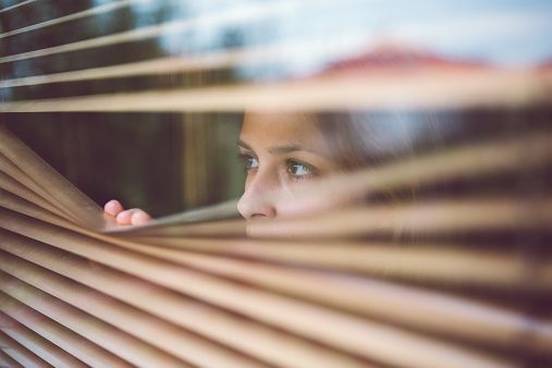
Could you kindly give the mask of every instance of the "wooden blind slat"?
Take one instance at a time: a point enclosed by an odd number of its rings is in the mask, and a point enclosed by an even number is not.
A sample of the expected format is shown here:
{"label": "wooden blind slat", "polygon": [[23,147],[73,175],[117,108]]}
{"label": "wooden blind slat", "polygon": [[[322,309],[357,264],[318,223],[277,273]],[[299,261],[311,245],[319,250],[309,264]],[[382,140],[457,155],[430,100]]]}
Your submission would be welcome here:
{"label": "wooden blind slat", "polygon": [[21,183],[15,180],[10,176],[1,171],[0,172],[0,189],[4,190],[39,206],[63,218],[68,219],[67,215],[31,190],[25,186],[21,185]]}
{"label": "wooden blind slat", "polygon": [[[0,112],[76,112],[80,111],[97,112],[121,112],[125,111],[160,112],[256,111],[260,110],[285,111],[327,111],[365,109],[403,109],[446,108],[456,109],[461,107],[484,108],[502,106],[522,106],[534,102],[531,96],[540,95],[546,90],[552,81],[550,76],[524,72],[514,73],[496,71],[483,75],[440,74],[417,74],[394,79],[366,76],[351,78],[337,77],[262,84],[213,87],[124,93],[6,102],[0,104]],[[552,95],[544,94],[540,103],[550,102]],[[426,89],[419,90],[419,85],[429,85]],[[364,85],[371,85],[373,89],[367,90]]]}
{"label": "wooden blind slat", "polygon": [[27,368],[53,368],[53,366],[49,364],[38,356],[32,351],[20,344],[9,336],[4,333],[5,332],[0,331],[0,344],[2,344],[4,352],[18,362],[23,366]]}
{"label": "wooden blind slat", "polygon": [[[540,30],[546,23],[535,7],[496,7],[499,20],[489,26],[491,37],[503,21],[527,32],[513,42],[532,39],[538,53],[510,52],[502,34],[491,51],[467,28],[487,26],[487,14],[475,18],[466,16],[440,23],[447,6],[411,16],[408,7],[372,16],[370,7],[356,2],[338,5],[312,0],[301,6],[292,1],[253,2],[241,4],[221,1],[193,4],[136,0],[73,2],[58,6],[52,1],[7,1],[1,11],[4,53],[0,58],[1,73],[9,78],[0,81],[0,111],[11,125],[29,119],[83,118],[119,121],[145,113],[162,113],[162,120],[171,121],[170,134],[180,129],[176,121],[207,123],[196,113],[216,112],[217,121],[226,121],[218,112],[231,113],[233,122],[263,111],[325,116],[343,114],[353,123],[384,124],[407,118],[432,125],[431,130],[405,131],[407,144],[397,147],[371,136],[385,147],[365,169],[306,182],[260,198],[279,203],[277,219],[241,219],[236,201],[152,221],[144,226],[122,226],[0,124],[0,365],[32,367],[154,367],[503,368],[548,366],[552,358],[552,321],[547,306],[552,300],[552,254],[546,245],[551,236],[552,204],[548,172],[552,162],[552,134],[545,121],[552,105],[552,74]],[[211,161],[210,144],[199,147],[210,134],[226,135],[230,130],[212,131],[209,118],[207,129],[181,128],[173,142],[188,157],[176,166],[195,169],[174,188],[187,187],[181,199],[189,204],[212,200],[201,182],[231,179],[194,168],[199,161]],[[437,125],[453,124],[443,135],[433,128],[435,115]],[[449,26],[446,38],[436,42],[434,35]]]}
{"label": "wooden blind slat", "polygon": [[[11,161],[13,167],[14,175],[18,174],[32,190],[41,192],[44,198],[54,205],[68,213],[78,223],[84,222],[94,227],[102,227],[105,221],[103,217],[103,212],[101,208],[77,189],[66,179],[54,170],[43,160],[31,150],[19,141],[13,137],[7,129],[0,127],[0,153],[5,156],[7,160],[0,160],[1,162]],[[43,183],[43,185],[36,184]]]}
{"label": "wooden blind slat", "polygon": [[1,349],[0,350],[0,367],[5,368],[24,368],[24,367],[8,355]]}
{"label": "wooden blind slat", "polygon": [[0,312],[0,319],[9,322],[9,328],[2,328],[3,332],[23,346],[34,353],[46,362],[57,368],[86,368],[88,366],[49,341],[45,339],[31,330],[12,319],[8,316]]}
{"label": "wooden blind slat", "polygon": [[78,334],[58,323],[2,292],[0,292],[0,310],[4,313],[28,328],[32,330],[90,366],[104,368],[121,367],[130,368],[132,365],[113,354],[107,351]]}
{"label": "wooden blind slat", "polygon": [[[221,52],[211,52],[204,55],[181,57],[170,57],[116,65],[41,75],[37,75],[12,79],[5,79],[0,82],[0,88],[30,86],[53,83],[95,80],[114,78],[159,75],[165,75],[169,73],[200,71],[205,71],[233,67],[238,68],[268,62],[274,63],[284,59],[285,54],[293,51],[289,45],[276,45],[272,46],[225,50]],[[305,45],[301,43],[300,47]]]}
{"label": "wooden blind slat", "polygon": [[7,208],[17,212],[31,216],[51,224],[56,224],[60,225],[65,224],[73,224],[61,215],[50,212],[39,206],[31,203],[21,197],[0,189],[0,202],[4,208]]}
{"label": "wooden blind slat", "polygon": [[0,64],[57,54],[67,52],[71,52],[88,49],[123,43],[149,39],[172,33],[181,32],[190,29],[205,27],[212,25],[220,26],[226,24],[234,24],[253,19],[258,20],[276,13],[285,9],[287,4],[285,3],[276,3],[252,5],[244,6],[218,14],[211,14],[202,16],[192,19],[188,19],[164,23],[157,25],[149,26],[96,38],[22,53],[0,57]]}
{"label": "wooden blind slat", "polygon": [[63,72],[0,80],[0,88],[30,86],[55,83],[96,80],[111,78],[131,77],[158,75],[160,76],[175,73],[198,71],[207,71],[226,68],[233,68],[237,69],[263,66],[269,67],[282,64],[289,60],[290,56],[296,55],[307,48],[313,52],[322,52],[327,49],[329,44],[338,49],[341,38],[336,36],[328,35],[323,44],[312,44],[307,41],[296,41],[282,42],[266,45],[256,45],[248,47],[238,47],[179,57],[173,56],[143,61]]}
{"label": "wooden blind slat", "polygon": [[[516,231],[545,229],[552,221],[552,199],[544,198],[537,203],[509,198],[492,199],[436,200],[423,203],[391,206],[362,207],[314,216],[308,219],[286,219],[270,221],[255,221],[248,224],[248,235],[256,237],[281,238],[286,239],[338,237],[356,236],[387,233],[392,234],[399,228],[405,233],[414,233],[421,236],[426,235],[459,234],[464,232],[509,230]],[[527,207],[531,203],[535,215],[527,222]]]}
{"label": "wooden blind slat", "polygon": [[37,0],[25,0],[13,5],[0,9],[0,13],[7,12],[19,7],[24,6],[31,3],[35,2]]}
{"label": "wooden blind slat", "polygon": [[[392,327],[350,316],[337,314],[324,308],[320,308],[248,288],[204,275],[194,271],[155,261],[113,248],[108,248],[93,240],[75,236],[67,232],[57,231],[53,235],[46,227],[15,215],[9,220],[3,213],[0,217],[4,223],[5,228],[46,243],[92,259],[98,262],[132,274],[168,288],[188,294],[208,302],[252,317],[260,321],[290,330],[297,334],[366,358],[409,367],[424,367],[430,364],[436,364],[442,358],[465,366],[468,362],[472,366],[491,367],[504,366],[492,359],[473,354],[458,347],[405,332]],[[423,352],[415,358],[410,356],[407,363],[401,349]],[[429,354],[437,345],[444,355],[438,356]],[[329,331],[323,327],[331,322],[333,328]],[[381,345],[372,342],[380,341]],[[63,244],[71,244],[70,248]]]}
{"label": "wooden blind slat", "polygon": [[71,220],[75,218],[66,209],[62,209],[58,202],[57,203],[50,193],[36,183],[10,160],[8,159],[0,152],[0,171],[6,175],[10,176],[14,180],[18,182],[21,186],[29,191],[32,191],[42,199],[39,203],[47,202],[46,206],[49,205],[55,207],[55,213],[64,218]]}
{"label": "wooden blind slat", "polygon": [[[322,281],[328,287],[332,282],[308,278],[308,272],[287,274],[284,267],[274,264],[258,271],[237,272],[247,265],[238,261],[217,263],[212,256],[195,257],[185,249],[229,255],[235,248],[240,256],[250,256],[248,248],[261,252],[263,261],[276,261],[272,254],[282,254],[297,264],[301,264],[301,251],[305,258],[336,262],[328,269],[334,272],[339,261],[347,265],[354,259],[365,267],[371,262],[385,268],[377,254],[396,257],[388,263],[423,281],[424,268],[444,275],[439,281],[465,283],[474,274],[483,279],[483,285],[495,289],[514,287],[517,292],[545,293],[552,283],[552,265],[545,259],[531,263],[507,251],[500,254],[483,250],[448,247],[439,250],[437,245],[418,245],[408,250],[366,242],[355,242],[342,239],[318,244],[316,253],[312,254],[313,244],[287,244],[273,240],[213,239],[178,238],[188,228],[202,229],[204,223],[166,223],[178,231],[159,232],[157,237],[152,237],[160,228],[154,227],[131,234],[119,233],[117,238],[88,229],[63,219],[21,198],[10,194],[0,198],[2,206],[60,226],[65,230],[0,209],[0,223],[3,228],[40,242],[34,250],[27,247],[30,240],[21,242],[12,236],[4,235],[5,245],[0,241],[1,248],[8,252],[51,269],[53,259],[59,261],[53,271],[91,286],[100,291],[159,317],[180,326],[267,363],[286,364],[299,358],[306,368],[319,359],[325,362],[330,358],[334,367],[352,366],[372,361],[404,367],[420,367],[452,361],[477,367],[510,367],[512,363],[508,357],[501,358],[455,341],[429,336],[425,332],[438,333],[443,337],[451,333],[449,329],[429,329],[407,323],[405,329],[399,313],[386,316],[359,313],[325,299],[317,293],[314,299],[306,291]],[[550,220],[551,206],[548,199],[524,203],[504,198],[498,200],[442,200],[435,202],[444,213],[436,217],[432,211],[429,217],[443,222],[417,223],[416,232],[426,229],[443,231],[508,229],[516,231],[537,231],[546,227]],[[102,318],[110,319],[108,304],[102,309],[82,295],[82,302],[75,298],[79,293],[78,289],[67,288],[68,281],[54,274],[38,272],[36,268],[8,256],[3,258],[1,268],[17,278],[2,274],[2,290],[25,299],[26,303],[58,321],[67,322],[67,315],[74,303],[86,309],[96,317],[87,328],[102,326]],[[453,331],[452,335],[472,342],[476,341],[529,354],[546,355],[552,346],[549,322],[506,313],[501,316],[510,318],[506,333],[503,325],[495,324],[498,333],[483,337],[472,331],[483,328],[489,333],[493,330],[479,325],[470,332]],[[399,226],[403,228],[426,208],[431,208],[431,202],[409,207],[369,207],[335,212],[320,218],[314,216],[307,220],[313,227],[324,228],[345,222],[348,226],[341,235],[351,234],[351,221],[343,221],[343,213],[354,219],[364,219],[363,214],[386,219],[377,209],[398,217],[397,223],[385,221],[388,231]],[[77,273],[88,266],[69,260],[69,252],[123,272],[129,279],[120,278],[106,268],[88,267],[87,274]],[[147,299],[154,294],[149,287],[146,294],[121,295],[123,290],[140,289],[134,282],[144,283],[147,279],[157,287],[156,304]],[[139,342],[150,349],[157,346],[164,351],[168,348],[133,329],[127,331],[144,339]],[[535,145],[537,154],[526,162],[538,166],[547,163],[545,148]],[[18,280],[23,279],[55,294],[68,305]],[[298,283],[295,298],[290,298],[295,289],[284,286],[291,278],[306,279]],[[419,262],[420,269],[410,274],[403,260]],[[364,231],[373,231],[381,226],[375,220],[364,222]],[[501,166],[498,159],[498,171],[518,169],[518,161]],[[125,344],[126,360],[138,359],[130,355],[137,347]],[[92,329],[92,335],[86,335],[98,344],[103,332]],[[454,169],[434,175],[437,181],[458,170],[461,164]],[[233,322],[232,313],[245,316],[248,321]],[[73,326],[84,317],[78,313],[69,318]],[[453,211],[456,222],[453,227],[446,223],[453,218],[444,215]],[[438,321],[438,310],[434,310],[428,323]],[[190,323],[189,316],[202,314],[204,318]],[[287,225],[288,230],[305,220],[296,219]],[[409,175],[382,182],[400,183]],[[245,343],[234,342],[236,334],[243,334]],[[260,348],[252,347],[251,341],[265,341]],[[119,315],[122,320],[131,309],[122,308]],[[282,350],[294,351],[294,355],[278,356]],[[13,143],[9,148],[8,157],[18,150]],[[331,331],[320,329],[326,322],[333,326]],[[186,311],[185,318],[175,317],[176,311]],[[189,299],[190,295],[208,304],[199,304]],[[374,344],[373,341],[392,342],[391,346]],[[515,151],[512,146],[504,145],[506,154]],[[528,346],[519,336],[531,336]],[[316,349],[311,341],[321,344],[327,349]],[[490,217],[484,206],[497,210]],[[484,311],[493,315],[501,313],[491,308]],[[521,216],[528,208],[532,208],[531,216]],[[259,223],[252,222],[247,231],[254,230]],[[29,155],[24,166],[36,161]],[[174,300],[166,296],[175,292],[179,295]],[[49,246],[63,250],[59,256]],[[96,274],[111,275],[102,281]],[[285,222],[272,221],[271,225],[281,226]],[[16,168],[22,177],[27,175],[23,169]],[[401,213],[406,208],[411,211],[411,216]],[[46,310],[41,304],[50,297]],[[111,336],[114,330],[107,329],[103,333]],[[458,299],[458,307],[469,307]],[[412,294],[424,295],[410,287]],[[110,320],[110,326],[118,324],[118,320]],[[360,259],[357,254],[366,254],[366,259]],[[362,339],[370,336],[368,346]],[[35,279],[50,282],[36,284]],[[418,353],[404,358],[412,350]],[[125,334],[127,340],[134,341],[132,336]],[[438,347],[440,355],[431,354]],[[206,311],[209,315],[208,322],[204,321]],[[443,256],[438,261],[430,256]],[[158,312],[170,305],[167,312]],[[362,253],[350,253],[353,248]],[[462,253],[472,258],[462,259]],[[148,301],[136,304],[140,298]],[[160,245],[176,249],[158,248]],[[527,275],[538,275],[531,280]],[[485,215],[480,219],[473,214]],[[225,220],[212,222],[225,224]],[[274,284],[274,277],[281,280]],[[477,261],[481,267],[478,274]],[[178,355],[184,359],[189,355]],[[367,228],[366,223],[375,225]],[[435,264],[443,267],[440,271]]]}
{"label": "wooden blind slat", "polygon": [[134,3],[145,0],[118,0],[86,10],[74,13],[53,19],[20,28],[6,32],[0,34],[0,39],[35,30],[71,21],[112,11],[121,8],[126,7]]}
{"label": "wooden blind slat", "polygon": [[[466,180],[496,176],[507,173],[518,173],[522,170],[528,169],[537,171],[550,165],[552,154],[550,142],[552,138],[549,132],[544,131],[531,135],[521,135],[513,139],[506,139],[469,144],[419,155],[402,160],[392,161],[388,164],[360,170],[348,175],[331,177],[317,183],[297,189],[293,201],[280,201],[283,210],[291,214],[300,211],[310,210],[321,212],[348,198],[363,198],[387,191],[429,186],[461,179]],[[307,194],[315,192],[317,198],[327,198],[327,201],[317,201],[318,207],[309,204],[313,197]],[[286,199],[276,196],[268,197],[273,200]],[[339,192],[334,189],[343,188]]]}
{"label": "wooden blind slat", "polygon": [[[394,323],[404,323],[415,326],[423,330],[430,330],[445,334],[450,334],[511,349],[528,345],[519,337],[531,335],[536,344],[527,348],[543,352],[552,348],[552,327],[541,321],[531,321],[531,318],[505,310],[437,293],[433,293],[413,287],[402,287],[371,280],[351,280],[335,278],[329,275],[289,270],[268,265],[260,265],[169,251],[163,252],[151,247],[144,247],[152,251],[146,253],[153,255],[166,255],[167,259],[181,261],[183,265],[191,265],[195,267],[207,264],[221,265],[232,272],[222,272],[223,275],[251,283],[266,285],[273,289],[289,292],[300,298],[313,297],[317,302],[336,306],[364,314],[368,317],[382,317]],[[5,271],[25,281],[42,280],[35,286],[55,295],[56,289],[63,290],[62,285],[53,281],[54,276],[38,275],[39,271],[28,267],[14,259],[6,259],[6,266],[0,267]],[[74,288],[73,293],[77,301],[92,308],[98,301],[86,303],[87,295],[78,296],[81,292]],[[17,245],[22,242],[16,238],[3,236],[5,240]],[[410,300],[409,305],[402,309],[401,300]],[[320,289],[319,285],[326,285],[326,289]],[[207,271],[212,271],[214,267],[207,267]],[[455,325],[450,321],[462,321]],[[179,341],[176,337],[170,341]],[[67,292],[66,298],[72,294]],[[23,250],[26,246],[21,244]]]}
{"label": "wooden blind slat", "polygon": [[[265,365],[255,364],[249,359],[235,354],[220,346],[201,339],[190,333],[162,320],[110,298],[83,285],[78,284],[46,270],[17,258],[0,252],[1,263],[0,268],[5,272],[80,309],[152,345],[173,355],[197,365],[213,367],[260,367]],[[12,238],[15,243],[23,241]],[[10,238],[2,237],[6,240]]]}
{"label": "wooden blind slat", "polygon": [[[423,242],[414,247],[405,247],[398,243],[346,241],[340,240],[325,242],[303,241],[299,244],[290,244],[289,241],[229,240],[219,243],[212,239],[191,239],[151,238],[128,238],[127,240],[140,244],[148,244],[152,246],[162,246],[204,253],[217,254],[221,256],[229,255],[270,262],[283,262],[294,265],[300,265],[332,270],[337,270],[381,277],[423,281],[432,285],[465,286],[499,291],[514,290],[530,292],[532,285],[524,283],[527,267],[525,261],[506,249],[499,253],[486,250],[484,244],[473,243],[473,247],[458,247],[442,242]],[[549,262],[535,264],[537,273],[550,280],[551,270]],[[539,280],[534,290],[547,291],[550,287],[550,281]]]}
{"label": "wooden blind slat", "polygon": [[135,365],[142,365],[154,367],[186,367],[187,365],[180,360],[162,352],[138,339],[134,338],[110,325],[75,308],[7,274],[0,272],[0,281],[2,281],[2,292],[21,302],[54,320],[116,355]]}
{"label": "wooden blind slat", "polygon": [[[224,258],[141,245],[129,242],[128,247],[149,255],[171,260],[211,273],[234,279],[293,296],[300,299],[305,299],[364,315],[369,318],[375,318],[413,326],[419,329],[437,332],[444,335],[451,334],[472,341],[479,341],[504,347],[519,345],[527,345],[519,340],[519,336],[534,335],[539,342],[534,348],[543,352],[552,349],[552,327],[543,321],[529,322],[528,317],[520,313],[440,292],[434,292],[411,286],[405,287],[373,279],[343,276],[288,267],[280,265],[262,264],[229,258]],[[527,326],[541,326],[543,332],[533,331]],[[408,306],[401,304],[405,300],[409,300]],[[458,321],[457,325],[450,321]]]}
{"label": "wooden blind slat", "polygon": [[[35,206],[4,194],[0,199],[2,207],[67,228],[103,241],[151,254],[153,248],[146,245],[169,247],[189,251],[250,258],[272,262],[284,262],[289,264],[315,267],[324,269],[345,271],[389,278],[412,279],[439,285],[460,285],[487,289],[504,290],[524,290],[528,292],[548,289],[552,275],[552,269],[547,262],[527,265],[524,260],[517,255],[505,249],[499,253],[485,250],[485,246],[466,248],[455,247],[445,243],[428,242],[409,248],[402,247],[398,244],[385,244],[381,242],[365,242],[337,240],[323,243],[310,241],[291,245],[287,241],[262,240],[202,239],[161,237],[155,238],[144,237],[123,239],[111,238],[90,232],[47,214]],[[534,271],[542,277],[529,284],[524,283],[527,267],[536,268]],[[163,250],[156,250],[156,255],[162,254]]]}
{"label": "wooden blind slat", "polygon": [[154,315],[193,331],[258,358],[286,366],[310,367],[318,365],[332,367],[352,367],[365,366],[355,360],[312,344],[292,336],[234,316],[223,311],[178,295],[156,285],[145,285],[143,281],[105,267],[95,266],[77,257],[50,250],[47,245],[11,237],[9,241],[0,242],[0,247],[10,253],[82,283]]}

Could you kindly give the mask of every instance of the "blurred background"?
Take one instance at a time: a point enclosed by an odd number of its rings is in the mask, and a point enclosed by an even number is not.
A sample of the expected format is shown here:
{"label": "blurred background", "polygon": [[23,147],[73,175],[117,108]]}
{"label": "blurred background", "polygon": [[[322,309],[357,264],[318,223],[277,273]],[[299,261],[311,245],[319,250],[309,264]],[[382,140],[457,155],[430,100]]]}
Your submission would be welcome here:
{"label": "blurred background", "polygon": [[119,199],[127,208],[134,207],[143,208],[156,217],[237,198],[242,192],[245,171],[238,157],[237,142],[241,120],[241,114],[208,114],[200,115],[124,113],[112,114],[92,113],[80,113],[62,114],[40,114],[40,122],[25,114],[10,115],[7,119],[9,128],[53,167],[100,205],[114,198]]}

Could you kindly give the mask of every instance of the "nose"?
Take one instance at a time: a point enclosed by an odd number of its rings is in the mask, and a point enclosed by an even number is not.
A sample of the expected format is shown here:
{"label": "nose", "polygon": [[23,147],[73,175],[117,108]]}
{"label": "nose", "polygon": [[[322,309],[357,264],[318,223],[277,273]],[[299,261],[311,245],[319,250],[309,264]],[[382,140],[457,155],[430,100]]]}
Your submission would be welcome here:
{"label": "nose", "polygon": [[276,217],[277,213],[275,204],[273,202],[273,198],[269,197],[267,194],[274,192],[278,186],[278,179],[273,173],[267,172],[257,172],[253,178],[247,180],[244,192],[239,201],[237,206],[239,212],[245,219],[249,219],[259,217],[272,218]]}

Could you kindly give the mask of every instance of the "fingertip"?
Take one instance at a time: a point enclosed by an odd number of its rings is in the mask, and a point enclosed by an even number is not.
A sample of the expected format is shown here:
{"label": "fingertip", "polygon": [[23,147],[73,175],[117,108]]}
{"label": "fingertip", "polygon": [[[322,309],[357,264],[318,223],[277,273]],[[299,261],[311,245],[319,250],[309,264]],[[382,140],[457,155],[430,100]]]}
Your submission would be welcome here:
{"label": "fingertip", "polygon": [[130,210],[126,210],[119,212],[116,216],[116,220],[118,224],[124,225],[128,225],[131,224],[132,211]]}
{"label": "fingertip", "polygon": [[133,214],[132,212],[131,220],[130,220],[132,225],[143,225],[151,221],[151,216],[145,212],[141,210],[136,210]]}
{"label": "fingertip", "polygon": [[122,205],[119,201],[115,200],[109,200],[104,206],[104,211],[108,214],[112,216],[116,216],[121,212],[124,210],[124,209]]}

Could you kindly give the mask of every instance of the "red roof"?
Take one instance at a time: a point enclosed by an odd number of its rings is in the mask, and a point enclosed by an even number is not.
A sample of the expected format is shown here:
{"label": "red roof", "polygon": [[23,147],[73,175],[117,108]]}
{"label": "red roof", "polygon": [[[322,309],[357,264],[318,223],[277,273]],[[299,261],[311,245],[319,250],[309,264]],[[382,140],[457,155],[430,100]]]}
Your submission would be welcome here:
{"label": "red roof", "polygon": [[382,45],[354,57],[332,63],[324,70],[324,74],[336,72],[350,72],[369,71],[373,69],[378,69],[391,67],[396,68],[435,67],[470,69],[488,68],[490,65],[484,62],[476,60],[458,59],[454,59],[445,57],[423,50],[392,45]]}

